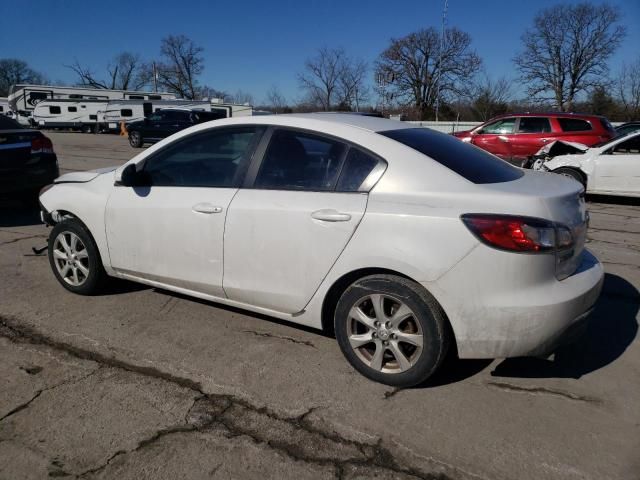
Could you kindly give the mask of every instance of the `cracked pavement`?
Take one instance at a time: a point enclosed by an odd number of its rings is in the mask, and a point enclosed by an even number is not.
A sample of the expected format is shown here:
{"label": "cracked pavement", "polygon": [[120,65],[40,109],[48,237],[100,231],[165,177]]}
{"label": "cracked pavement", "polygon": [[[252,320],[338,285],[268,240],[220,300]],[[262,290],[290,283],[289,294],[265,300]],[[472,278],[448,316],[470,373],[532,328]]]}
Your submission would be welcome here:
{"label": "cracked pavement", "polygon": [[[0,200],[0,415],[0,479],[81,478],[156,478],[524,479],[639,479],[640,473],[640,347],[637,334],[640,303],[640,201],[592,198],[589,203],[591,222],[588,245],[604,263],[607,274],[604,290],[585,338],[577,345],[563,349],[550,359],[520,359],[485,361],[448,361],[444,370],[425,386],[403,390],[372,383],[357,374],[343,358],[333,338],[280,321],[138,285],[119,282],[101,297],[79,297],[61,289],[50,272],[46,256],[33,254],[32,247],[41,247],[47,234],[35,210],[9,199]],[[92,169],[121,163],[138,152],[117,136],[51,133],[63,171]]]}

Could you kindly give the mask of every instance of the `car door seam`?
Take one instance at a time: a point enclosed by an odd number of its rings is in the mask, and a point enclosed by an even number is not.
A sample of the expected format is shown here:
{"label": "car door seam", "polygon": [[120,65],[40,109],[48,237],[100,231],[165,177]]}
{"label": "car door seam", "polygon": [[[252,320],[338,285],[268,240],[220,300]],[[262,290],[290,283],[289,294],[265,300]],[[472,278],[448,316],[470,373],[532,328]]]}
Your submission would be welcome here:
{"label": "car door seam", "polygon": [[227,207],[225,212],[225,216],[223,224],[222,245],[222,271],[221,288],[226,299],[230,299],[224,287],[225,269],[225,257],[226,235],[226,229],[228,216],[233,202],[235,198],[241,189],[241,187],[237,188],[229,202],[228,201]]}

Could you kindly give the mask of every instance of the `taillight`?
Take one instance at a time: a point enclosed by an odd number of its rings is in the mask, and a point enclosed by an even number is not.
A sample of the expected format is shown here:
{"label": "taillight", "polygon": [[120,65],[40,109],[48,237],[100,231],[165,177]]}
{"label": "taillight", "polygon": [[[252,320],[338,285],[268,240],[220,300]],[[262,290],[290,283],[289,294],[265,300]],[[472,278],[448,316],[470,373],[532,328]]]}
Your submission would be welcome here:
{"label": "taillight", "polygon": [[567,227],[545,220],[536,218],[505,215],[483,214],[464,214],[461,218],[470,231],[485,244],[498,249],[514,252],[535,253],[544,253],[570,249],[574,243],[573,235]]}
{"label": "taillight", "polygon": [[31,144],[31,154],[40,153],[53,153],[53,145],[51,141],[48,137],[44,136],[39,136],[32,139]]}

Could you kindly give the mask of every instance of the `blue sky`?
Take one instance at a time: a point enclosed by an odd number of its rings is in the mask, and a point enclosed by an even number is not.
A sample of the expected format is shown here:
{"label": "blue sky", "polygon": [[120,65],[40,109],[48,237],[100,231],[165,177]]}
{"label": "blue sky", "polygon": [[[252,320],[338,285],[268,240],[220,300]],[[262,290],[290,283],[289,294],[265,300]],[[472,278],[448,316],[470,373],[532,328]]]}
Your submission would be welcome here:
{"label": "blue sky", "polygon": [[[124,50],[136,52],[149,59],[159,55],[160,38],[168,34],[185,34],[204,47],[205,69],[201,82],[232,93],[239,89],[251,93],[259,104],[272,84],[276,85],[290,101],[300,97],[296,76],[302,69],[304,61],[320,47],[344,47],[349,54],[363,58],[371,64],[392,38],[401,36],[423,27],[440,26],[443,0],[350,1],[346,0],[194,1],[137,0],[133,2],[100,2],[68,0],[30,0],[14,1],[0,0],[0,57],[17,57],[25,60],[52,80],[75,82],[76,76],[63,65],[72,63],[75,58],[101,72],[113,55]],[[559,3],[558,0],[538,0],[530,2],[485,0],[449,0],[448,25],[457,27],[471,34],[474,47],[483,59],[485,68],[491,76],[517,77],[511,60],[520,47],[520,36],[538,10]],[[623,10],[628,32],[626,40],[610,63],[615,71],[622,62],[638,57],[640,42],[640,0],[615,0],[610,2]]]}

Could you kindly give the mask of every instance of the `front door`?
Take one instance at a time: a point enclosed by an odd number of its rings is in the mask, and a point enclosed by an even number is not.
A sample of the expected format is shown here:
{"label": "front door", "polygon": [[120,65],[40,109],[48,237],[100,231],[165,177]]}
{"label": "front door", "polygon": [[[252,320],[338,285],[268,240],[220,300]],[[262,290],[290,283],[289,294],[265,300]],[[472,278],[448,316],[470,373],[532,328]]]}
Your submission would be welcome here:
{"label": "front door", "polygon": [[487,125],[472,136],[471,142],[475,145],[506,160],[510,160],[512,156],[512,144],[516,123],[516,117],[510,117],[498,120]]}
{"label": "front door", "polygon": [[140,186],[131,187],[119,186],[114,188],[106,207],[106,229],[111,265],[117,271],[127,275],[207,294],[224,297],[222,288],[224,223],[229,205],[243,179],[250,156],[262,130],[256,127],[212,129],[192,135],[170,145],[145,160],[138,172]]}
{"label": "front door", "polygon": [[640,135],[638,135],[618,143],[604,153],[598,156],[596,160],[595,173],[594,179],[595,181],[594,189],[599,191],[624,192],[640,192]]}
{"label": "front door", "polygon": [[230,299],[281,312],[294,314],[303,310],[349,241],[364,215],[367,202],[367,193],[359,190],[369,172],[381,161],[354,147],[349,147],[340,141],[298,130],[279,129],[274,132],[253,185],[240,190],[231,203],[225,229],[224,270],[224,289]]}

